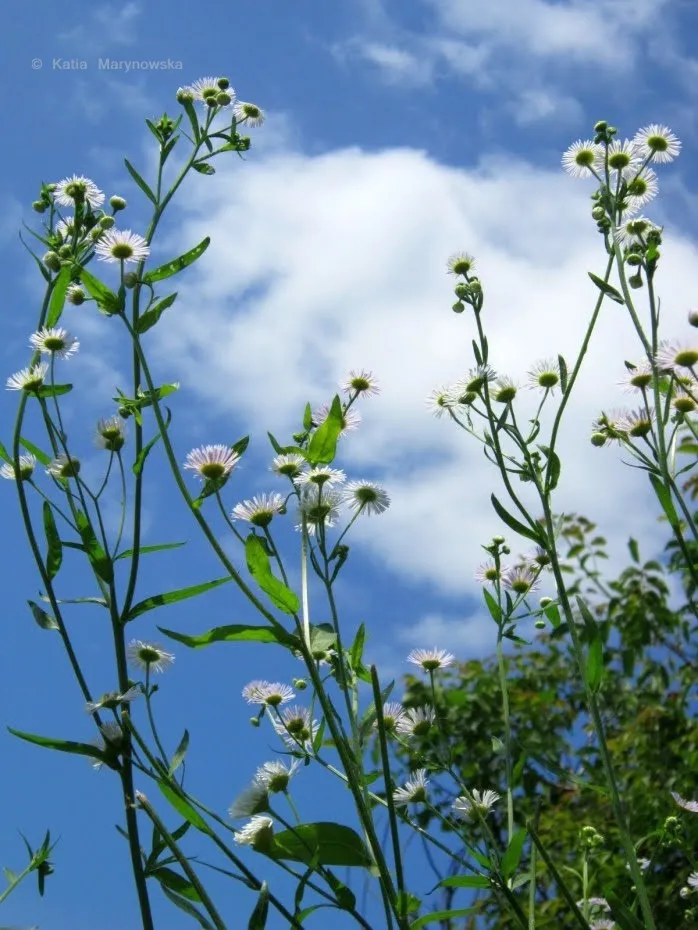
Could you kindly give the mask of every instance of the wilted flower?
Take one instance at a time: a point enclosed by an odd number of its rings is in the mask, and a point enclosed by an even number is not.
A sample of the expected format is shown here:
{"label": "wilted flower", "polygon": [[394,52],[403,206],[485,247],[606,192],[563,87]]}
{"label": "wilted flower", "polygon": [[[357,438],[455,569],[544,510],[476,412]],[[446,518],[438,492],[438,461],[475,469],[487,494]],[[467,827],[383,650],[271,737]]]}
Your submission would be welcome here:
{"label": "wilted flower", "polygon": [[273,833],[273,820],[267,816],[260,814],[252,817],[250,821],[240,830],[235,832],[234,837],[235,842],[242,845],[250,845],[254,846],[261,841],[266,838],[270,839]]}
{"label": "wilted flower", "polygon": [[231,447],[221,444],[214,444],[196,448],[189,452],[183,468],[195,471],[202,480],[219,480],[230,474],[239,461],[240,457]]}
{"label": "wilted flower", "polygon": [[234,819],[260,814],[269,809],[268,797],[268,793],[265,787],[254,780],[236,799],[230,807],[228,811],[230,817]]}
{"label": "wilted flower", "polygon": [[243,520],[260,527],[267,527],[275,515],[281,512],[285,506],[285,499],[280,493],[268,494],[264,494],[237,504],[233,509],[231,514],[232,520]]}
{"label": "wilted flower", "polygon": [[248,704],[259,704],[274,707],[292,700],[295,696],[293,689],[289,686],[285,684],[277,682],[272,683],[264,680],[256,680],[247,684],[242,691],[242,696]]}
{"label": "wilted flower", "polygon": [[465,819],[470,819],[473,814],[473,807],[477,808],[483,816],[486,816],[492,808],[500,799],[500,795],[495,791],[488,789],[481,793],[478,789],[473,789],[471,793],[473,801],[464,796],[457,797],[453,804],[453,809],[457,814]]}
{"label": "wilted flower", "polygon": [[[26,455],[20,455],[19,460],[19,476],[20,480],[27,480],[31,478],[36,466],[36,457],[30,453]],[[0,477],[10,480],[16,480],[17,476],[14,464],[6,462],[0,468]]]}
{"label": "wilted flower", "polygon": [[46,473],[55,478],[77,478],[81,467],[78,459],[64,453],[59,453],[49,464],[46,469]]}
{"label": "wilted flower", "polygon": [[390,506],[390,499],[387,492],[374,482],[363,480],[349,482],[343,491],[343,499],[346,504],[355,510],[367,515],[383,513]]}
{"label": "wilted flower", "polygon": [[15,373],[7,379],[6,386],[8,390],[23,390],[29,393],[36,393],[42,386],[49,369],[49,364],[45,362],[41,362],[37,364],[23,369]]}
{"label": "wilted flower", "polygon": [[86,703],[86,711],[91,714],[102,709],[111,710],[117,709],[123,703],[129,703],[136,699],[142,692],[137,686],[132,686],[127,691],[122,694],[118,692],[110,692],[106,693],[96,701]]}
{"label": "wilted flower", "polygon": [[104,195],[91,180],[82,176],[74,175],[57,183],[54,192],[54,200],[62,206],[70,207],[87,202],[93,210],[99,208],[104,202]]}
{"label": "wilted flower", "polygon": [[374,378],[372,373],[366,372],[362,369],[358,374],[355,370],[350,370],[349,375],[339,386],[347,393],[354,393],[364,396],[376,395],[380,393],[380,389],[377,382]]}
{"label": "wilted flower", "polygon": [[175,655],[166,652],[160,645],[133,639],[129,644],[126,651],[128,659],[132,666],[143,670],[163,673],[175,660]]}
{"label": "wilted flower", "polygon": [[426,769],[419,769],[414,772],[412,778],[405,783],[405,786],[395,789],[393,793],[393,802],[395,806],[406,806],[411,803],[418,803],[426,801],[427,797],[427,793],[426,789],[429,782]]}
{"label": "wilted flower", "polygon": [[[93,741],[93,745],[104,752],[114,753],[119,751],[123,746],[125,738],[124,732],[119,724],[113,721],[108,721],[99,727],[100,733],[100,737]],[[98,770],[102,768],[103,762],[98,759],[90,759],[93,769]]]}
{"label": "wilted flower", "polygon": [[138,263],[146,259],[150,253],[150,249],[145,239],[130,230],[107,230],[95,246],[95,252],[100,260],[115,263]]}
{"label": "wilted flower", "polygon": [[269,793],[278,793],[286,791],[291,778],[296,774],[301,765],[300,761],[296,759],[288,765],[281,761],[275,761],[264,763],[257,771],[254,778],[255,783],[262,787]]}
{"label": "wilted flower", "polygon": [[634,137],[633,142],[643,160],[651,157],[654,162],[661,163],[666,163],[671,161],[679,155],[681,147],[681,142],[668,127],[658,124],[652,124],[639,130]]}
{"label": "wilted flower", "polygon": [[452,665],[456,657],[445,650],[435,648],[431,649],[422,649],[420,648],[412,650],[407,657],[407,661],[420,667],[427,671],[434,671],[440,668],[445,668]]}

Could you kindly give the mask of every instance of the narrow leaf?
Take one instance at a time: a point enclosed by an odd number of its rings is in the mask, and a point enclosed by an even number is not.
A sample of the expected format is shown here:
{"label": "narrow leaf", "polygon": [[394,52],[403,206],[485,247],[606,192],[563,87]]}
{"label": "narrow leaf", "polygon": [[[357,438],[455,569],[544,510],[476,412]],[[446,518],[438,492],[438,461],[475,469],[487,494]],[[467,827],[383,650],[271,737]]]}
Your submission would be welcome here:
{"label": "narrow leaf", "polygon": [[192,168],[201,174],[209,176],[215,174],[216,170],[214,166],[207,162],[201,161],[192,164]]}
{"label": "narrow leaf", "polygon": [[298,611],[300,605],[297,596],[284,584],[272,574],[269,557],[262,541],[256,534],[250,533],[245,542],[245,549],[247,566],[251,574],[261,589],[267,594],[274,605],[279,609],[289,614],[293,614]]}
{"label": "narrow leaf", "polygon": [[[178,548],[187,544],[184,542],[178,542],[176,543],[164,544],[140,547],[139,552],[140,555],[160,551]],[[118,555],[114,557],[114,561],[121,559],[132,557],[136,551],[132,549],[130,549],[122,552]]]}
{"label": "narrow leaf", "polygon": [[619,292],[615,288],[593,273],[592,272],[588,272],[589,277],[602,293],[619,304],[624,304],[625,300]]}
{"label": "narrow leaf", "polygon": [[148,283],[153,283],[157,281],[163,280],[179,272],[193,263],[205,252],[210,243],[210,237],[206,237],[204,240],[192,249],[175,259],[147,273],[144,277],[144,281]]}
{"label": "narrow leaf", "polygon": [[604,896],[610,904],[612,916],[621,930],[644,930],[645,925],[623,902],[611,888],[604,888]]}
{"label": "narrow leaf", "polygon": [[177,291],[157,303],[144,313],[139,319],[136,328],[137,333],[142,334],[146,332],[154,326],[159,320],[164,311],[174,304],[177,297]]}
{"label": "narrow leaf", "polygon": [[162,634],[191,648],[201,648],[216,642],[248,642],[275,643],[296,648],[298,644],[296,638],[281,627],[275,628],[268,626],[236,625],[230,625],[215,628],[197,636],[193,636],[179,633],[159,627],[158,628]]}
{"label": "narrow leaf", "polygon": [[130,622],[144,613],[158,607],[188,599],[199,595],[231,581],[231,576],[226,577],[214,580],[197,585],[149,597],[135,605],[129,612],[125,622]]}
{"label": "narrow leaf", "polygon": [[189,743],[189,732],[185,729],[181,740],[173,756],[168,769],[170,776],[174,773],[183,761],[187,751]]}
{"label": "narrow leaf", "polygon": [[490,887],[490,881],[487,876],[475,875],[461,875],[459,876],[451,876],[444,879],[439,882],[439,887],[477,888],[486,888]]}
{"label": "narrow leaf", "polygon": [[56,630],[60,628],[54,618],[52,617],[39,606],[32,601],[27,601],[35,621],[42,629],[49,630]]}
{"label": "narrow leaf", "polygon": [[27,742],[46,748],[52,749],[63,752],[90,757],[110,766],[114,768],[104,751],[95,746],[74,741],[55,739],[27,733],[8,727],[8,731],[13,735]]}
{"label": "narrow leaf", "polygon": [[558,361],[560,377],[560,386],[563,396],[566,392],[568,383],[568,372],[566,363],[564,357],[560,354],[558,357]]}
{"label": "narrow leaf", "polygon": [[264,881],[259,891],[258,898],[248,923],[248,930],[265,930],[267,922],[269,903],[269,892],[267,883]]}
{"label": "narrow leaf", "polygon": [[155,205],[157,204],[157,200],[153,192],[141,176],[128,160],[124,159],[125,165],[131,176],[138,186],[151,202]]}
{"label": "narrow leaf", "polygon": [[162,781],[158,781],[158,785],[162,793],[174,809],[187,821],[198,830],[208,835],[213,833],[206,822],[203,818],[190,803]]}
{"label": "narrow leaf", "polygon": [[80,267],[80,278],[82,283],[86,288],[90,294],[96,301],[99,307],[109,314],[118,313],[122,308],[122,304],[118,296],[115,294],[85,268]]}
{"label": "narrow leaf", "polygon": [[486,588],[482,590],[490,613],[495,623],[500,624],[502,617],[502,612],[497,602],[488,590]]}
{"label": "narrow leaf", "polygon": [[188,879],[176,872],[168,868],[162,866],[151,873],[161,884],[180,895],[188,900],[200,903],[201,899],[198,892]]}
{"label": "narrow leaf", "polygon": [[20,437],[20,445],[27,451],[36,457],[39,462],[44,466],[48,466],[51,461],[51,457],[45,453],[28,440]]}
{"label": "narrow leaf", "polygon": [[51,385],[43,384],[36,392],[37,396],[43,398],[59,396],[69,393],[73,389],[73,384],[55,384]]}
{"label": "narrow leaf", "polygon": [[677,527],[680,521],[673,502],[670,491],[664,486],[660,478],[655,474],[650,474],[650,480],[656,495],[669,522],[672,527]]}
{"label": "narrow leaf", "polygon": [[432,923],[447,921],[455,917],[468,916],[479,912],[479,908],[474,907],[469,908],[440,911],[436,911],[418,918],[410,924],[410,930],[417,930]]}
{"label": "narrow leaf", "polygon": [[102,548],[97,538],[90,521],[84,513],[78,511],[76,515],[77,526],[85,551],[92,566],[98,577],[108,584],[113,581],[113,564]]}
{"label": "narrow leaf", "polygon": [[520,535],[539,543],[541,543],[540,534],[521,523],[505,510],[494,494],[491,494],[491,500],[494,508],[500,518],[505,523],[513,530]]}
{"label": "narrow leaf", "polygon": [[501,863],[501,869],[504,877],[508,878],[514,873],[518,866],[523,852],[523,848],[528,834],[525,829],[520,829],[515,832],[503,857]]}
{"label": "narrow leaf", "polygon": [[44,528],[48,546],[48,550],[46,560],[46,568],[49,578],[52,579],[57,575],[62,563],[62,545],[53,514],[52,508],[48,501],[43,501],[43,514]]}
{"label": "narrow leaf", "polygon": [[[137,476],[142,472],[146,459],[153,448],[162,437],[162,433],[158,432],[140,451],[132,467],[133,474]],[[164,427],[168,428],[171,420],[171,412],[168,408]]]}
{"label": "narrow leaf", "polygon": [[185,898],[181,897],[164,885],[161,885],[162,891],[168,899],[180,909],[195,919],[204,930],[215,930],[215,927],[201,914],[198,909]]}
{"label": "narrow leaf", "polygon": [[50,328],[56,326],[62,314],[65,303],[67,290],[71,280],[72,271],[69,265],[64,265],[61,269],[54,283],[46,318],[45,327]]}

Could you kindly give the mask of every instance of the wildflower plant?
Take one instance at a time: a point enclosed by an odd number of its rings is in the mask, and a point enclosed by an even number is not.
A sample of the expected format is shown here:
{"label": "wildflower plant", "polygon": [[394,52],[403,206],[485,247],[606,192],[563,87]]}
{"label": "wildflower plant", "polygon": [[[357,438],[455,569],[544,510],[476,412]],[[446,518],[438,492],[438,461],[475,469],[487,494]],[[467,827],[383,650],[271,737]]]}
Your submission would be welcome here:
{"label": "wildflower plant", "polygon": [[[127,161],[127,171],[153,209],[150,221],[140,232],[121,228],[119,216],[129,205],[119,195],[107,199],[96,183],[78,175],[42,187],[34,208],[44,219],[37,236],[46,252],[34,257],[47,286],[26,367],[8,378],[7,388],[17,392],[18,412],[10,449],[0,446],[3,478],[12,479],[46,604],[29,604],[40,627],[58,633],[96,733],[92,743],[11,731],[37,746],[80,755],[119,781],[124,803],[124,829],[143,930],[154,928],[151,899],[156,881],[172,904],[207,928],[231,926],[204,885],[202,864],[185,850],[187,831],[197,831],[221,859],[218,869],[254,893],[248,926],[264,927],[270,908],[284,927],[304,927],[318,906],[342,911],[365,930],[377,927],[337,869],[357,870],[376,884],[381,927],[414,930],[432,921],[405,865],[412,835],[449,863],[451,886],[487,891],[517,927],[536,927],[536,863],[547,858],[533,822],[517,821],[516,785],[522,764],[512,739],[504,644],[523,641],[516,631],[523,618],[543,619],[570,638],[633,887],[629,903],[609,903],[619,926],[629,913],[653,930],[652,907],[614,776],[599,699],[604,642],[584,597],[572,599],[565,585],[553,499],[562,468],[557,449],[559,427],[605,299],[625,305],[638,335],[642,375],[634,411],[598,416],[595,446],[617,441],[645,470],[696,583],[688,543],[697,543],[694,518],[680,491],[674,456],[679,435],[698,435],[690,415],[673,401],[698,398],[695,382],[698,353],[691,344],[660,343],[654,286],[662,239],[661,229],[637,214],[656,195],[657,179],[651,165],[671,161],[681,146],[670,131],[655,125],[620,143],[607,123],[596,124],[594,140],[575,143],[562,159],[569,174],[596,182],[592,213],[609,259],[603,276],[590,275],[599,293],[579,355],[571,368],[561,356],[531,365],[526,387],[540,393],[536,415],[524,428],[516,412],[522,395],[516,378],[496,371],[485,331],[485,291],[470,253],[456,253],[446,267],[456,279],[454,312],[472,308],[474,366],[460,384],[440,387],[428,401],[437,417],[448,416],[479,441],[501,477],[508,503],[492,495],[493,508],[510,531],[536,547],[516,560],[503,536],[492,539],[477,575],[495,627],[504,732],[491,741],[505,762],[502,783],[468,785],[453,762],[448,730],[438,712],[443,676],[457,658],[437,645],[413,650],[406,659],[425,680],[427,699],[415,707],[388,700],[393,686],[364,664],[366,627],[350,628],[341,618],[334,584],[350,556],[349,536],[355,521],[380,519],[390,507],[390,494],[378,483],[338,468],[337,458],[362,419],[357,407],[380,392],[372,372],[351,370],[331,400],[303,409],[290,441],[270,437],[269,490],[243,502],[236,496],[236,479],[250,439],[221,436],[182,455],[173,445],[167,400],[179,384],[156,384],[143,337],[166,319],[177,296],[166,283],[205,254],[209,238],[163,264],[148,268],[154,237],[169,204],[192,171],[211,177],[214,160],[249,151],[251,140],[241,133],[264,122],[262,109],[238,99],[227,78],[206,77],[176,92],[180,115],[147,122],[158,152],[156,176],[150,183]],[[160,629],[167,640],[193,650],[240,641],[270,643],[303,661],[304,673],[291,683],[252,679],[241,696],[255,713],[252,722],[275,741],[281,756],[261,766],[227,812],[219,815],[184,786],[189,734],[172,750],[164,745],[157,719],[159,682],[177,673],[175,648],[137,638],[133,623],[154,608],[200,596],[232,581],[262,620],[193,633]],[[80,342],[60,324],[72,305],[101,314],[127,335],[132,348],[131,384],[119,390],[92,435],[104,460],[102,482],[88,481],[61,408],[73,386],[62,379]],[[222,578],[136,600],[142,554],[171,547],[143,545],[143,481],[158,448],[169,466],[176,490],[224,574]],[[81,554],[111,631],[114,647],[111,690],[98,695],[71,637],[70,602],[61,597],[60,574],[66,545]],[[316,822],[300,812],[293,791],[310,765],[347,789],[355,823]],[[573,920],[586,929],[604,919],[585,880],[579,906],[566,875],[553,873]],[[119,483],[124,504],[115,533],[104,518],[104,491],[112,478]],[[300,554],[300,586],[294,591],[280,540],[291,539]],[[176,144],[189,148],[170,190],[164,191],[164,170]],[[297,879],[297,891],[289,902],[276,893],[273,876],[277,869]],[[535,489],[540,513],[532,515],[517,492],[513,477]],[[592,826],[579,841],[585,869],[598,843]],[[496,835],[490,823],[498,807],[506,810],[506,835]],[[649,320],[644,324],[632,294],[646,288]],[[542,442],[542,411],[556,404],[551,432]],[[410,759],[409,776],[398,779],[394,760],[400,751]],[[444,836],[420,826],[424,813],[439,817]],[[310,573],[318,579],[326,604],[311,601]],[[183,818],[177,830],[166,828],[160,807]],[[433,802],[444,791],[451,796],[446,817]],[[533,603],[544,582],[555,597]],[[149,782],[158,787],[158,806],[142,788]],[[37,422],[46,432],[42,443],[32,441]],[[153,829],[149,850],[144,839],[144,822]],[[615,269],[619,290],[608,280]]]}

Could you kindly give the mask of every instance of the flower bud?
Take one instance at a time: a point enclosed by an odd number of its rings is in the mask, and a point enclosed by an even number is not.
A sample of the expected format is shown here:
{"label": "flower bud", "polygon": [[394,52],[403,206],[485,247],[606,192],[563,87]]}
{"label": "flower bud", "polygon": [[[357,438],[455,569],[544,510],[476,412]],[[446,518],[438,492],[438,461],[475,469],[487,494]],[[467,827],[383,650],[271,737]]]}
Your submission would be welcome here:
{"label": "flower bud", "polygon": [[639,273],[632,276],[627,280],[631,288],[635,289],[639,289],[643,287],[643,281],[641,276]]}
{"label": "flower bud", "polygon": [[260,721],[258,717],[254,716],[249,719],[249,721],[250,725],[254,727],[259,727],[260,725]]}
{"label": "flower bud", "polygon": [[104,231],[98,226],[97,226],[90,231],[90,237],[92,241],[98,241],[102,236]]}
{"label": "flower bud", "polygon": [[222,92],[215,96],[215,101],[217,105],[221,106],[225,106],[229,105],[232,101],[232,97],[226,93]]}
{"label": "flower bud", "polygon": [[176,96],[177,101],[181,104],[194,101],[194,95],[189,87],[182,87],[178,89]]}
{"label": "flower bud", "polygon": [[464,312],[465,308],[465,304],[460,300],[452,305],[452,310],[456,313],[460,313]]}
{"label": "flower bud", "polygon": [[594,133],[600,133],[605,132],[608,126],[607,122],[602,120],[597,122],[594,126]]}
{"label": "flower bud", "polygon": [[591,214],[594,219],[598,221],[604,219],[606,214],[605,209],[601,206],[596,206],[592,209]]}
{"label": "flower bud", "polygon": [[493,537],[493,543],[496,545],[501,545],[505,542],[505,538],[502,536],[497,536]]}
{"label": "flower bud", "polygon": [[625,260],[627,265],[632,266],[637,266],[641,265],[642,261],[642,256],[636,253],[631,253],[627,255]]}
{"label": "flower bud", "polygon": [[124,274],[123,279],[124,286],[129,289],[131,289],[137,285],[138,281],[138,275],[134,272],[128,272]]}
{"label": "flower bud", "polygon": [[305,690],[307,687],[307,680],[303,678],[296,678],[292,680],[292,682],[294,688],[299,691]]}
{"label": "flower bud", "polygon": [[111,216],[104,216],[100,218],[98,225],[102,230],[106,230],[112,228],[115,224],[115,219]]}
{"label": "flower bud", "polygon": [[467,285],[462,283],[459,283],[454,290],[455,295],[461,300],[465,298],[469,295],[469,289]]}
{"label": "flower bud", "polygon": [[230,86],[230,82],[228,78],[222,77],[217,79],[217,86],[223,91],[227,90]]}
{"label": "flower bud", "polygon": [[66,259],[70,257],[72,253],[72,247],[66,244],[60,247],[58,251],[58,254],[61,259]]}
{"label": "flower bud", "polygon": [[74,284],[67,288],[66,298],[71,304],[78,306],[84,303],[86,299],[86,295],[81,286],[77,284]]}
{"label": "flower bud", "polygon": [[109,201],[110,205],[115,213],[126,208],[127,202],[124,198],[116,195],[113,195]]}
{"label": "flower bud", "polygon": [[540,599],[539,603],[541,608],[544,609],[548,606],[553,603],[553,599],[549,597],[545,596]]}
{"label": "flower bud", "polygon": [[546,628],[546,624],[545,620],[541,619],[537,619],[534,624],[535,628],[538,629],[544,629]]}
{"label": "flower bud", "polygon": [[40,214],[44,213],[47,208],[47,204],[41,200],[37,200],[32,203],[32,207],[34,211]]}
{"label": "flower bud", "polygon": [[511,551],[509,546],[504,545],[501,549],[501,552],[506,555],[510,554]]}
{"label": "flower bud", "polygon": [[593,446],[599,447],[603,446],[606,442],[606,437],[604,433],[598,432],[594,432],[591,436],[591,442]]}
{"label": "flower bud", "polygon": [[56,272],[60,271],[61,267],[61,262],[58,254],[54,251],[49,251],[44,255],[42,260],[45,266],[50,270]]}
{"label": "flower bud", "polygon": [[698,327],[698,309],[695,309],[690,311],[689,310],[688,319],[689,324],[693,327]]}

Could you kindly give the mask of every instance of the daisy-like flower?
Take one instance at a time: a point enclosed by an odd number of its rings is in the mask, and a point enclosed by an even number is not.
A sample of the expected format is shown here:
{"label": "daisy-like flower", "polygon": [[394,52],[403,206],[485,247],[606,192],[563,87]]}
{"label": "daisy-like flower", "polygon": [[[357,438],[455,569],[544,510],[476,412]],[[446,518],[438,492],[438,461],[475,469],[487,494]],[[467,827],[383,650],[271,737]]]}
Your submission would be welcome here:
{"label": "daisy-like flower", "polygon": [[508,587],[518,595],[525,595],[529,594],[535,590],[539,583],[538,573],[529,566],[524,564],[508,569],[502,579],[505,586]]}
{"label": "daisy-like flower", "polygon": [[627,415],[627,411],[612,410],[607,413],[602,413],[600,417],[592,423],[592,433],[602,435],[609,439],[619,441],[625,438],[624,425]]}
{"label": "daisy-like flower", "polygon": [[431,728],[436,718],[435,710],[429,706],[422,708],[413,708],[405,710],[403,715],[396,722],[395,728],[396,732],[407,737],[420,736],[427,734]]}
{"label": "daisy-like flower", "polygon": [[504,376],[497,379],[492,394],[494,400],[500,403],[511,403],[515,398],[518,388],[511,378]]}
{"label": "daisy-like flower", "polygon": [[651,432],[654,420],[656,419],[654,408],[647,409],[641,408],[635,411],[627,411],[619,423],[619,428],[629,436],[635,438],[640,438],[646,436]]}
{"label": "daisy-like flower", "polygon": [[473,807],[477,808],[483,816],[486,816],[493,807],[500,799],[500,795],[495,791],[488,789],[481,793],[478,789],[473,789],[471,793],[473,799],[472,803],[466,796],[461,796],[456,799],[453,804],[454,811],[461,817],[465,819],[471,819],[473,815]]}
{"label": "daisy-like flower", "polygon": [[296,759],[288,765],[281,761],[275,761],[264,763],[257,771],[254,778],[254,782],[263,787],[265,791],[271,794],[276,793],[285,792],[291,779],[297,772],[301,764],[300,760]]}
{"label": "daisy-like flower", "polygon": [[305,471],[294,479],[294,483],[298,486],[306,486],[311,485],[331,487],[336,484],[343,484],[346,480],[346,475],[342,469],[334,469],[328,466],[318,466]]}
{"label": "daisy-like flower", "polygon": [[49,464],[46,468],[46,473],[55,478],[76,478],[79,473],[81,465],[78,459],[64,453],[59,453]]}
{"label": "daisy-like flower", "polygon": [[626,393],[632,393],[636,391],[646,389],[651,386],[653,374],[651,366],[645,361],[644,361],[627,372],[626,377],[617,384],[624,387]]}
{"label": "daisy-like flower", "polygon": [[[233,89],[229,87],[221,87],[221,79],[213,77],[205,77],[194,82],[187,90],[190,90],[193,95],[194,99],[202,103],[208,107],[214,105],[218,107],[225,108],[231,106],[235,98],[235,93]],[[222,94],[229,98],[226,102],[222,102]],[[224,79],[223,83],[227,83]]]}
{"label": "daisy-like flower", "polygon": [[578,140],[565,151],[562,157],[562,168],[573,177],[583,178],[594,176],[594,170],[598,164],[598,159],[604,154],[601,146],[589,140]]}
{"label": "daisy-like flower", "polygon": [[312,749],[312,743],[318,729],[317,721],[313,720],[308,709],[297,704],[281,710],[279,717],[272,716],[271,721],[275,731],[291,749],[298,749],[300,745],[308,750]]}
{"label": "daisy-like flower", "polygon": [[527,376],[529,387],[533,389],[543,389],[554,393],[554,388],[560,383],[560,376],[559,361],[550,359],[537,362]]}
{"label": "daisy-like flower", "polygon": [[668,163],[680,154],[681,142],[668,127],[658,124],[651,124],[637,131],[633,141],[643,160],[651,157],[654,162],[661,163]]}
{"label": "daisy-like flower", "polygon": [[407,661],[415,665],[419,666],[426,671],[434,671],[440,668],[445,668],[451,666],[455,661],[455,656],[445,650],[434,647],[433,649],[424,649],[420,648],[412,650],[407,657]]}
{"label": "daisy-like flower", "polygon": [[126,435],[126,430],[123,420],[118,415],[114,415],[108,418],[98,420],[95,442],[97,448],[113,452],[117,452],[124,446]]}
{"label": "daisy-like flower", "polygon": [[95,252],[100,260],[112,263],[138,263],[146,259],[150,253],[150,249],[145,239],[141,236],[129,230],[120,230],[112,229],[106,231],[95,246]]}
{"label": "daisy-like flower", "polygon": [[690,369],[698,364],[698,349],[688,346],[664,341],[660,343],[655,359],[656,363],[660,370],[668,372],[673,371],[677,368],[685,368]]}
{"label": "daisy-like flower", "polygon": [[54,192],[54,201],[63,206],[70,207],[87,202],[93,210],[99,208],[104,202],[105,196],[91,180],[82,176],[74,175],[57,183]]}
{"label": "daisy-like flower", "polygon": [[258,814],[253,816],[249,822],[240,830],[235,832],[234,837],[235,842],[241,845],[250,845],[255,846],[266,839],[271,839],[273,832],[273,820],[269,817],[262,814]]}
{"label": "daisy-like flower", "polygon": [[[611,908],[606,898],[597,896],[588,898],[587,902],[590,908],[610,912]],[[577,902],[579,908],[584,905],[584,900]]]}
{"label": "daisy-like flower", "polygon": [[698,872],[692,872],[688,877],[687,882],[690,887],[694,889],[698,889]]}
{"label": "daisy-like flower", "polygon": [[35,393],[41,388],[48,372],[49,366],[47,362],[40,362],[33,366],[25,368],[13,374],[7,379],[6,386],[8,390],[23,390],[29,393]]}
{"label": "daisy-like flower", "polygon": [[273,460],[269,469],[279,475],[283,475],[292,478],[299,477],[306,460],[303,456],[297,453],[277,455]]}
{"label": "daisy-like flower", "polygon": [[121,695],[119,692],[109,692],[104,694],[96,702],[87,702],[85,708],[87,713],[92,714],[102,709],[111,710],[117,709],[123,703],[129,703],[135,700],[142,692],[137,686],[133,686]]}
{"label": "daisy-like flower", "polygon": [[628,187],[626,216],[633,214],[643,207],[657,195],[658,191],[658,183],[656,175],[650,168],[644,168],[643,173],[629,182]]}
{"label": "daisy-like flower", "polygon": [[487,382],[490,383],[496,379],[497,375],[493,368],[488,365],[481,365],[469,370],[466,376],[455,388],[456,391],[463,391],[467,393],[480,393]]}
{"label": "daisy-like flower", "polygon": [[401,806],[406,806],[411,803],[422,803],[426,801],[427,797],[427,786],[429,782],[426,769],[418,769],[413,774],[412,778],[405,783],[405,786],[395,789],[393,793],[393,802],[396,807]]}
{"label": "daisy-like flower", "polygon": [[347,393],[356,393],[357,395],[368,396],[380,394],[380,389],[377,382],[371,372],[366,372],[362,369],[358,374],[355,370],[350,370],[349,375],[340,385],[343,391]]}
{"label": "daisy-like flower", "polygon": [[[20,480],[24,481],[31,478],[36,466],[36,459],[34,455],[28,454],[26,455],[20,455],[18,471]],[[4,463],[0,468],[0,477],[9,480],[16,480],[17,476],[14,464],[10,463]]]}
{"label": "daisy-like flower", "polygon": [[590,926],[590,930],[615,930],[617,924],[611,919],[603,918],[598,920],[593,921]]}
{"label": "daisy-like flower", "polygon": [[43,328],[31,335],[29,341],[30,347],[36,351],[61,359],[67,359],[79,350],[79,341],[60,326],[50,328]]}
{"label": "daisy-like flower", "polygon": [[228,810],[229,816],[234,819],[256,815],[266,812],[269,808],[268,797],[268,793],[265,787],[260,783],[254,781],[238,796]]}
{"label": "daisy-like flower", "polygon": [[464,252],[459,252],[451,255],[447,261],[447,272],[459,276],[465,276],[471,273],[475,267],[476,262],[474,257],[468,253]]}
{"label": "daisy-like flower", "polygon": [[[387,732],[391,732],[397,730],[398,721],[405,715],[405,708],[398,702],[388,702],[383,705],[383,719],[384,727]],[[373,724],[373,728],[377,730],[377,719]]]}
{"label": "daisy-like flower", "polygon": [[616,240],[623,246],[630,246],[636,244],[645,244],[647,235],[651,231],[660,229],[657,226],[644,216],[636,216],[625,220],[617,230],[615,236]]}
{"label": "daisy-like flower", "polygon": [[239,461],[240,457],[231,447],[221,444],[214,444],[196,448],[189,452],[183,468],[195,471],[202,480],[219,480],[230,474]]}
{"label": "daisy-like flower", "polygon": [[254,104],[249,102],[238,102],[233,108],[233,113],[237,122],[244,121],[245,125],[253,128],[261,126],[265,120],[265,115],[263,110]]}
{"label": "daisy-like flower", "polygon": [[260,495],[236,504],[231,513],[231,519],[236,520],[243,520],[259,527],[267,527],[275,515],[281,513],[285,507],[285,499],[280,493]]}
{"label": "daisy-like flower", "polygon": [[374,482],[363,480],[349,482],[343,491],[343,499],[346,504],[358,512],[368,515],[384,513],[390,505],[390,498],[386,491]]}
{"label": "daisy-like flower", "polygon": [[295,693],[291,687],[283,683],[275,682],[274,683],[262,680],[256,680],[247,684],[242,691],[242,696],[248,704],[256,704],[274,707],[289,702],[295,698]]}
{"label": "daisy-like flower", "polygon": [[69,303],[78,306],[84,303],[87,299],[87,295],[81,286],[77,284],[74,284],[69,286],[66,292],[66,298]]}
{"label": "daisy-like flower", "polygon": [[129,644],[126,651],[127,657],[133,667],[146,671],[154,671],[158,673],[162,673],[175,662],[175,656],[167,652],[158,644],[145,642],[140,640],[132,640]]}
{"label": "daisy-like flower", "polygon": [[75,217],[68,217],[63,220],[61,220],[56,224],[55,233],[60,236],[64,243],[65,242],[73,238],[75,231]]}
{"label": "daisy-like flower", "polygon": [[[632,141],[627,139],[622,141],[614,140],[608,147],[608,161],[609,169],[621,175],[625,179],[629,179],[635,176],[641,166],[641,161],[637,150]],[[602,150],[597,165],[603,171],[605,156]]]}
{"label": "daisy-like flower", "polygon": [[506,572],[501,566],[498,568],[494,560],[488,560],[480,565],[476,570],[474,576],[475,580],[481,583],[494,583],[499,580],[503,580]]}
{"label": "daisy-like flower", "polygon": [[303,489],[297,512],[297,518],[300,522],[294,527],[298,530],[302,530],[302,520],[305,516],[308,535],[315,535],[317,527],[322,524],[327,528],[333,527],[340,516],[340,505],[343,499],[340,493],[330,490],[322,494],[314,485]]}
{"label": "daisy-like flower", "polygon": [[694,813],[698,813],[698,800],[686,800],[676,792],[672,792],[671,795],[675,802],[681,807],[686,810]]}
{"label": "daisy-like flower", "polygon": [[452,388],[446,385],[443,385],[432,391],[426,399],[425,402],[432,414],[438,418],[442,417],[454,403]]}
{"label": "daisy-like flower", "polygon": [[[122,747],[124,743],[124,733],[120,725],[113,721],[109,721],[100,726],[100,736],[92,744],[104,752],[117,753]],[[100,770],[103,766],[102,760],[94,759],[90,759],[92,767],[96,770]]]}
{"label": "daisy-like flower", "polygon": [[[357,429],[362,419],[361,415],[357,412],[353,410],[348,410],[342,414],[342,425],[340,433],[340,437],[346,433]],[[312,415],[313,422],[319,426],[329,417],[331,405],[326,403],[318,408]]]}

